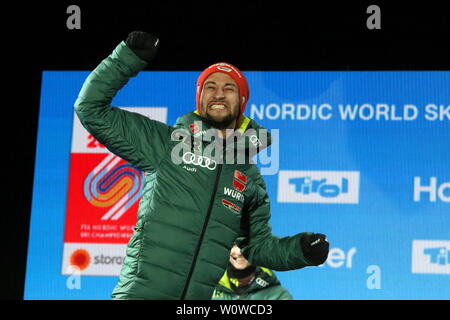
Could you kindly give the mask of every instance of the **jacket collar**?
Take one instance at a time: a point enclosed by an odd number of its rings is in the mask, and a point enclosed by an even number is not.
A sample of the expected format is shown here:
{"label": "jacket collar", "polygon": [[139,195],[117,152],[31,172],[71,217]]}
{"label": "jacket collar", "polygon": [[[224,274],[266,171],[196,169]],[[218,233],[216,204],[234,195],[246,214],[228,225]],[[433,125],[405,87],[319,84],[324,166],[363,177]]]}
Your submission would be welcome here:
{"label": "jacket collar", "polygon": [[[235,133],[234,135],[237,139],[235,147],[238,152],[241,151],[252,150],[251,156],[270,146],[271,144],[271,135],[268,130],[258,124],[253,120],[242,114],[241,115],[237,122]],[[195,138],[201,138],[204,132],[210,129],[215,129],[204,120],[200,115],[196,109],[179,117],[176,121],[175,128],[184,128]],[[203,142],[209,144],[211,141]],[[257,144],[258,148],[254,148]],[[229,139],[230,141],[235,139]]]}

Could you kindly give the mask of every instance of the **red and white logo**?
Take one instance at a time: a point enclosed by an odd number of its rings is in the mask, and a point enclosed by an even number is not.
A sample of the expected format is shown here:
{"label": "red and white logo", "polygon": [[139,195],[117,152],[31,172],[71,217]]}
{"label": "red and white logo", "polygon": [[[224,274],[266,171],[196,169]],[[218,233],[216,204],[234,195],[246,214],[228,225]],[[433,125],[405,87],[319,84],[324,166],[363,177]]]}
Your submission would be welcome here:
{"label": "red and white logo", "polygon": [[238,191],[242,192],[246,189],[247,177],[246,175],[242,173],[238,170],[235,170],[234,174],[233,185],[234,189],[238,190]]}
{"label": "red and white logo", "polygon": [[199,127],[197,123],[195,122],[191,124],[190,123],[189,127],[192,133],[196,133],[199,129]]}

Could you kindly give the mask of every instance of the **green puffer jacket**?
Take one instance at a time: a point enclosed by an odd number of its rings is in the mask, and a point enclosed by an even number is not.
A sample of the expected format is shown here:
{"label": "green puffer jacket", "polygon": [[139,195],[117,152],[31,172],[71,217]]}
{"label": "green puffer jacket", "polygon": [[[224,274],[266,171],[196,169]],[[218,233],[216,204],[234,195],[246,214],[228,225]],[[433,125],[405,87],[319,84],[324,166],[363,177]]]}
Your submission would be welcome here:
{"label": "green puffer jacket", "polygon": [[[246,239],[241,243],[242,252],[252,264],[265,266],[274,270],[291,270],[311,265],[303,256],[299,240],[303,234],[281,238],[271,235],[269,201],[264,182],[255,164],[218,164],[213,166],[209,159],[195,157],[195,165],[191,154],[186,155],[187,163],[175,164],[171,158],[172,149],[179,146],[180,140],[175,139],[173,133],[182,128],[188,131],[191,123],[203,120],[195,111],[179,117],[175,126],[170,126],[135,113],[111,106],[112,100],[119,90],[133,77],[147,65],[126,46],[125,42],[121,42],[112,53],[86,79],[75,103],[75,111],[84,127],[101,143],[105,145],[110,151],[145,173],[145,182],[134,233],[129,241],[119,281],[112,294],[113,299],[210,299],[214,290],[228,263],[230,249],[237,238]],[[239,123],[240,133],[252,128],[263,129],[247,117],[241,117]],[[245,181],[243,192],[230,193],[236,173]],[[243,135],[236,148],[246,149],[249,145],[249,137]],[[213,142],[203,141],[203,148]],[[208,130],[208,125],[203,123],[203,129]],[[196,161],[202,159],[200,166]]]}
{"label": "green puffer jacket", "polygon": [[250,284],[244,287],[238,292],[233,289],[232,282],[236,283],[237,279],[231,279],[225,271],[225,273],[214,291],[212,299],[215,300],[293,300],[292,296],[287,289],[281,286],[274,272],[266,268],[258,267],[256,270],[254,278]]}

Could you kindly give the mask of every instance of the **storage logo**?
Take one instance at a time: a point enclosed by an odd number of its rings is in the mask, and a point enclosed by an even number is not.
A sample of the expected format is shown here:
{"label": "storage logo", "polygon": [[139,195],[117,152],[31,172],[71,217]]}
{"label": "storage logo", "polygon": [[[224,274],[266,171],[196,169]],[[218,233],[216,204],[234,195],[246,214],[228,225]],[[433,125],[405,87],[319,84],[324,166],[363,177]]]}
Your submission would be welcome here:
{"label": "storage logo", "polygon": [[104,244],[100,245],[91,243],[87,244],[77,243],[66,243],[63,254],[62,275],[71,275],[75,269],[77,270],[79,275],[100,276],[116,276],[120,275],[121,268],[125,259],[127,244]]}
{"label": "storage logo", "polygon": [[446,274],[450,274],[450,241],[438,240],[414,240],[412,244],[412,273]]}
{"label": "storage logo", "polygon": [[288,171],[280,170],[278,181],[278,202],[299,203],[336,203],[359,204],[359,171]]}

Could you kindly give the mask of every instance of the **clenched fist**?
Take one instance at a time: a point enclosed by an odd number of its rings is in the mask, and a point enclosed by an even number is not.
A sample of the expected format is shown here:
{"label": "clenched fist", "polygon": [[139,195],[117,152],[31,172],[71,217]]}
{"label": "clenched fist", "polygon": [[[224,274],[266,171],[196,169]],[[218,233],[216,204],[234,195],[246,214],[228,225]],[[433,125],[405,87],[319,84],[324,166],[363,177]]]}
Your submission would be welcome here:
{"label": "clenched fist", "polygon": [[328,256],[329,248],[329,244],[325,235],[323,234],[316,234],[312,234],[304,235],[300,241],[303,252],[304,257],[308,259],[311,263],[315,265],[319,265],[323,264],[326,260]]}
{"label": "clenched fist", "polygon": [[159,44],[159,39],[156,37],[146,32],[140,31],[132,31],[128,36],[125,42],[128,47],[141,59],[147,62],[153,59],[157,52]]}

